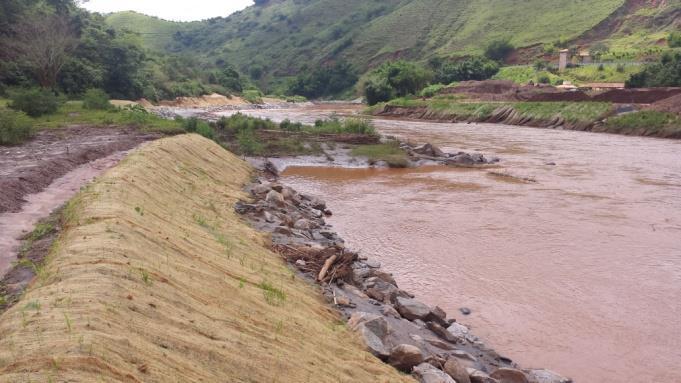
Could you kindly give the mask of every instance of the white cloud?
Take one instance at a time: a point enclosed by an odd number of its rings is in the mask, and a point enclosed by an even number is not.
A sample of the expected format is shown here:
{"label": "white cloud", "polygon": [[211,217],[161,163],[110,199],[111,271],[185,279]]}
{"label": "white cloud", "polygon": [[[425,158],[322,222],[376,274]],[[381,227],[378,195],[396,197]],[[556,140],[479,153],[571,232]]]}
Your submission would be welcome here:
{"label": "white cloud", "polygon": [[234,12],[253,4],[253,0],[137,0],[90,0],[81,5],[85,8],[91,11],[106,13],[131,10],[148,15],[155,16],[166,20],[185,21],[201,20],[221,16],[227,16]]}

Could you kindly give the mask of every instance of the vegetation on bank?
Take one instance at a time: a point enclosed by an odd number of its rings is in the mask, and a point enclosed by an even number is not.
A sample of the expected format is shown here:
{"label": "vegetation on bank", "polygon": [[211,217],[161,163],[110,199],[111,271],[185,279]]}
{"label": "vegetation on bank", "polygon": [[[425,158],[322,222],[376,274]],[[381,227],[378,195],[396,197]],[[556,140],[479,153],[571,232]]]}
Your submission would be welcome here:
{"label": "vegetation on bank", "polygon": [[633,88],[646,87],[676,87],[681,86],[681,52],[669,53],[663,55],[658,62],[648,65],[639,73],[632,75],[627,82],[627,87]]}
{"label": "vegetation on bank", "polygon": [[394,140],[385,143],[370,145],[361,145],[352,149],[351,154],[356,157],[366,157],[371,165],[381,161],[386,162],[390,168],[405,168],[409,166],[409,159],[405,151],[399,147],[399,142]]}
{"label": "vegetation on bank", "polygon": [[[302,155],[322,154],[322,149],[320,143],[324,141],[333,141],[333,136],[356,135],[374,137],[378,134],[373,127],[367,120],[355,119],[341,119],[333,117],[326,120],[317,120],[314,125],[307,125],[289,120],[285,120],[278,124],[270,120],[253,117],[238,113],[229,117],[223,117],[214,124],[216,142],[217,141],[237,154],[279,156]],[[324,140],[317,138],[320,136],[330,136]]]}
{"label": "vegetation on bank", "polygon": [[604,102],[484,102],[463,100],[459,97],[443,96],[425,100],[412,98],[404,98],[393,100],[374,109],[374,113],[381,110],[384,105],[413,108],[424,108],[429,113],[443,117],[450,116],[455,116],[462,119],[485,120],[493,116],[494,112],[503,107],[511,107],[524,117],[546,121],[559,117],[573,123],[585,123],[594,122],[603,118],[612,112],[612,104]]}
{"label": "vegetation on bank", "polygon": [[646,135],[655,136],[672,136],[681,137],[681,117],[675,114],[653,111],[638,111],[608,118],[606,124],[609,132],[624,134],[635,134],[639,132],[645,132]]}

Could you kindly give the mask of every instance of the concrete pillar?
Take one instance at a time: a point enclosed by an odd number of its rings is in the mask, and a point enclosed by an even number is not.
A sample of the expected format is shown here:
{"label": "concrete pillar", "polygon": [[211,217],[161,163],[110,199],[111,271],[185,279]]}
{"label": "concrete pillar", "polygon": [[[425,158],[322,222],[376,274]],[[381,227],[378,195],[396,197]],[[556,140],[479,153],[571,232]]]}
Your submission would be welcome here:
{"label": "concrete pillar", "polygon": [[565,49],[559,52],[559,66],[558,68],[560,72],[563,72],[567,67],[569,50]]}

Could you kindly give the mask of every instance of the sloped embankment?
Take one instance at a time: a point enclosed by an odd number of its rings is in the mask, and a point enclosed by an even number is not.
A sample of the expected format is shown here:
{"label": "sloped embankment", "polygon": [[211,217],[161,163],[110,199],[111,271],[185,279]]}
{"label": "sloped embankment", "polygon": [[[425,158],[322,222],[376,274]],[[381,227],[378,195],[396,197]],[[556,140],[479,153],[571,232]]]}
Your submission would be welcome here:
{"label": "sloped embankment", "polygon": [[368,353],[327,308],[314,288],[296,277],[279,257],[264,248],[264,238],[234,215],[233,202],[246,196],[240,189],[252,177],[248,165],[210,141],[194,134],[158,140],[140,149],[85,190],[66,208],[67,225],[41,272],[20,302],[0,316],[0,382],[34,381],[141,382],[381,382],[409,381]]}
{"label": "sloped embankment", "polygon": [[662,126],[637,126],[617,125],[617,120],[609,121],[615,112],[613,107],[607,103],[588,102],[582,103],[551,102],[503,103],[479,103],[470,103],[452,104],[445,108],[435,108],[425,105],[418,105],[408,106],[387,104],[372,113],[377,116],[443,122],[466,122],[495,123],[518,126],[585,131],[626,135],[666,138],[681,138],[681,130],[678,125]]}

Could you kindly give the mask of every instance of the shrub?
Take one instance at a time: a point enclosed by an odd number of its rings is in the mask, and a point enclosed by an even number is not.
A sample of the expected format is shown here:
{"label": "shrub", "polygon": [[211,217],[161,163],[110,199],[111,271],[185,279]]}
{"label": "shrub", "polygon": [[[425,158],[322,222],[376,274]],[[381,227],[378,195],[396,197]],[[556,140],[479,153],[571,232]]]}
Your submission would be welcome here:
{"label": "shrub", "polygon": [[252,104],[263,104],[262,95],[261,91],[257,89],[251,89],[243,91],[242,96],[246,101]]}
{"label": "shrub", "polygon": [[254,130],[265,129],[269,130],[276,129],[277,125],[268,119],[263,119],[252,117],[239,113],[238,113],[228,117],[224,117],[217,121],[216,126],[223,131],[230,134],[235,134],[245,130]]}
{"label": "shrub", "polygon": [[364,85],[364,93],[368,103],[372,105],[383,101],[387,101],[395,97],[401,97],[412,94],[417,94],[429,83],[433,76],[429,70],[417,64],[401,60],[393,62],[387,62],[372,71]]}
{"label": "shrub", "polygon": [[366,100],[369,105],[374,105],[380,102],[385,102],[390,100],[395,97],[395,92],[393,88],[389,83],[387,78],[377,76],[367,79],[364,85],[364,92]]}
{"label": "shrub", "polygon": [[483,57],[478,56],[454,63],[448,63],[443,65],[437,72],[435,77],[435,81],[440,83],[447,84],[457,81],[484,80],[491,78],[499,72],[500,68],[498,63]]}
{"label": "shrub", "polygon": [[484,55],[489,59],[500,62],[504,61],[508,56],[514,49],[514,46],[506,39],[502,39],[500,40],[496,40],[487,45]]}
{"label": "shrub", "polygon": [[674,48],[681,47],[681,32],[671,32],[668,38],[668,43],[669,47]]}
{"label": "shrub", "polygon": [[538,83],[543,84],[550,84],[551,81],[549,76],[547,74],[543,73],[539,75],[538,74],[537,81]]}
{"label": "shrub", "polygon": [[244,154],[252,155],[256,155],[263,152],[263,144],[259,140],[253,129],[245,129],[238,132],[236,138],[237,138],[237,142],[241,150]]}
{"label": "shrub", "polygon": [[112,106],[109,100],[109,96],[101,89],[91,89],[86,91],[83,97],[83,106],[85,109],[98,110],[109,110]]}
{"label": "shrub", "polygon": [[0,145],[17,145],[29,139],[32,133],[31,123],[24,113],[0,109]]}
{"label": "shrub", "polygon": [[301,131],[303,127],[301,123],[300,122],[294,123],[289,120],[290,119],[285,119],[279,124],[280,129],[287,131]]}
{"label": "shrub", "polygon": [[444,87],[445,89],[445,85],[441,84],[434,84],[425,88],[420,92],[420,96],[422,97],[431,98],[438,94]]}
{"label": "shrub", "polygon": [[666,54],[662,56],[659,62],[647,65],[641,72],[632,75],[626,83],[627,88],[652,87],[672,87],[681,86],[681,52],[677,52],[673,54]]}
{"label": "shrub", "polygon": [[356,82],[358,78],[356,69],[350,64],[344,61],[340,61],[330,66],[323,66],[310,71],[303,69],[299,75],[288,85],[287,95],[301,95],[310,98],[317,98],[327,96],[332,96],[342,92],[353,86]]}
{"label": "shrub", "polygon": [[55,113],[63,103],[63,100],[51,91],[45,89],[35,88],[30,88],[28,89],[16,90],[10,93],[10,98],[11,102],[9,106],[10,108],[21,111],[32,117],[38,117],[43,115]]}

